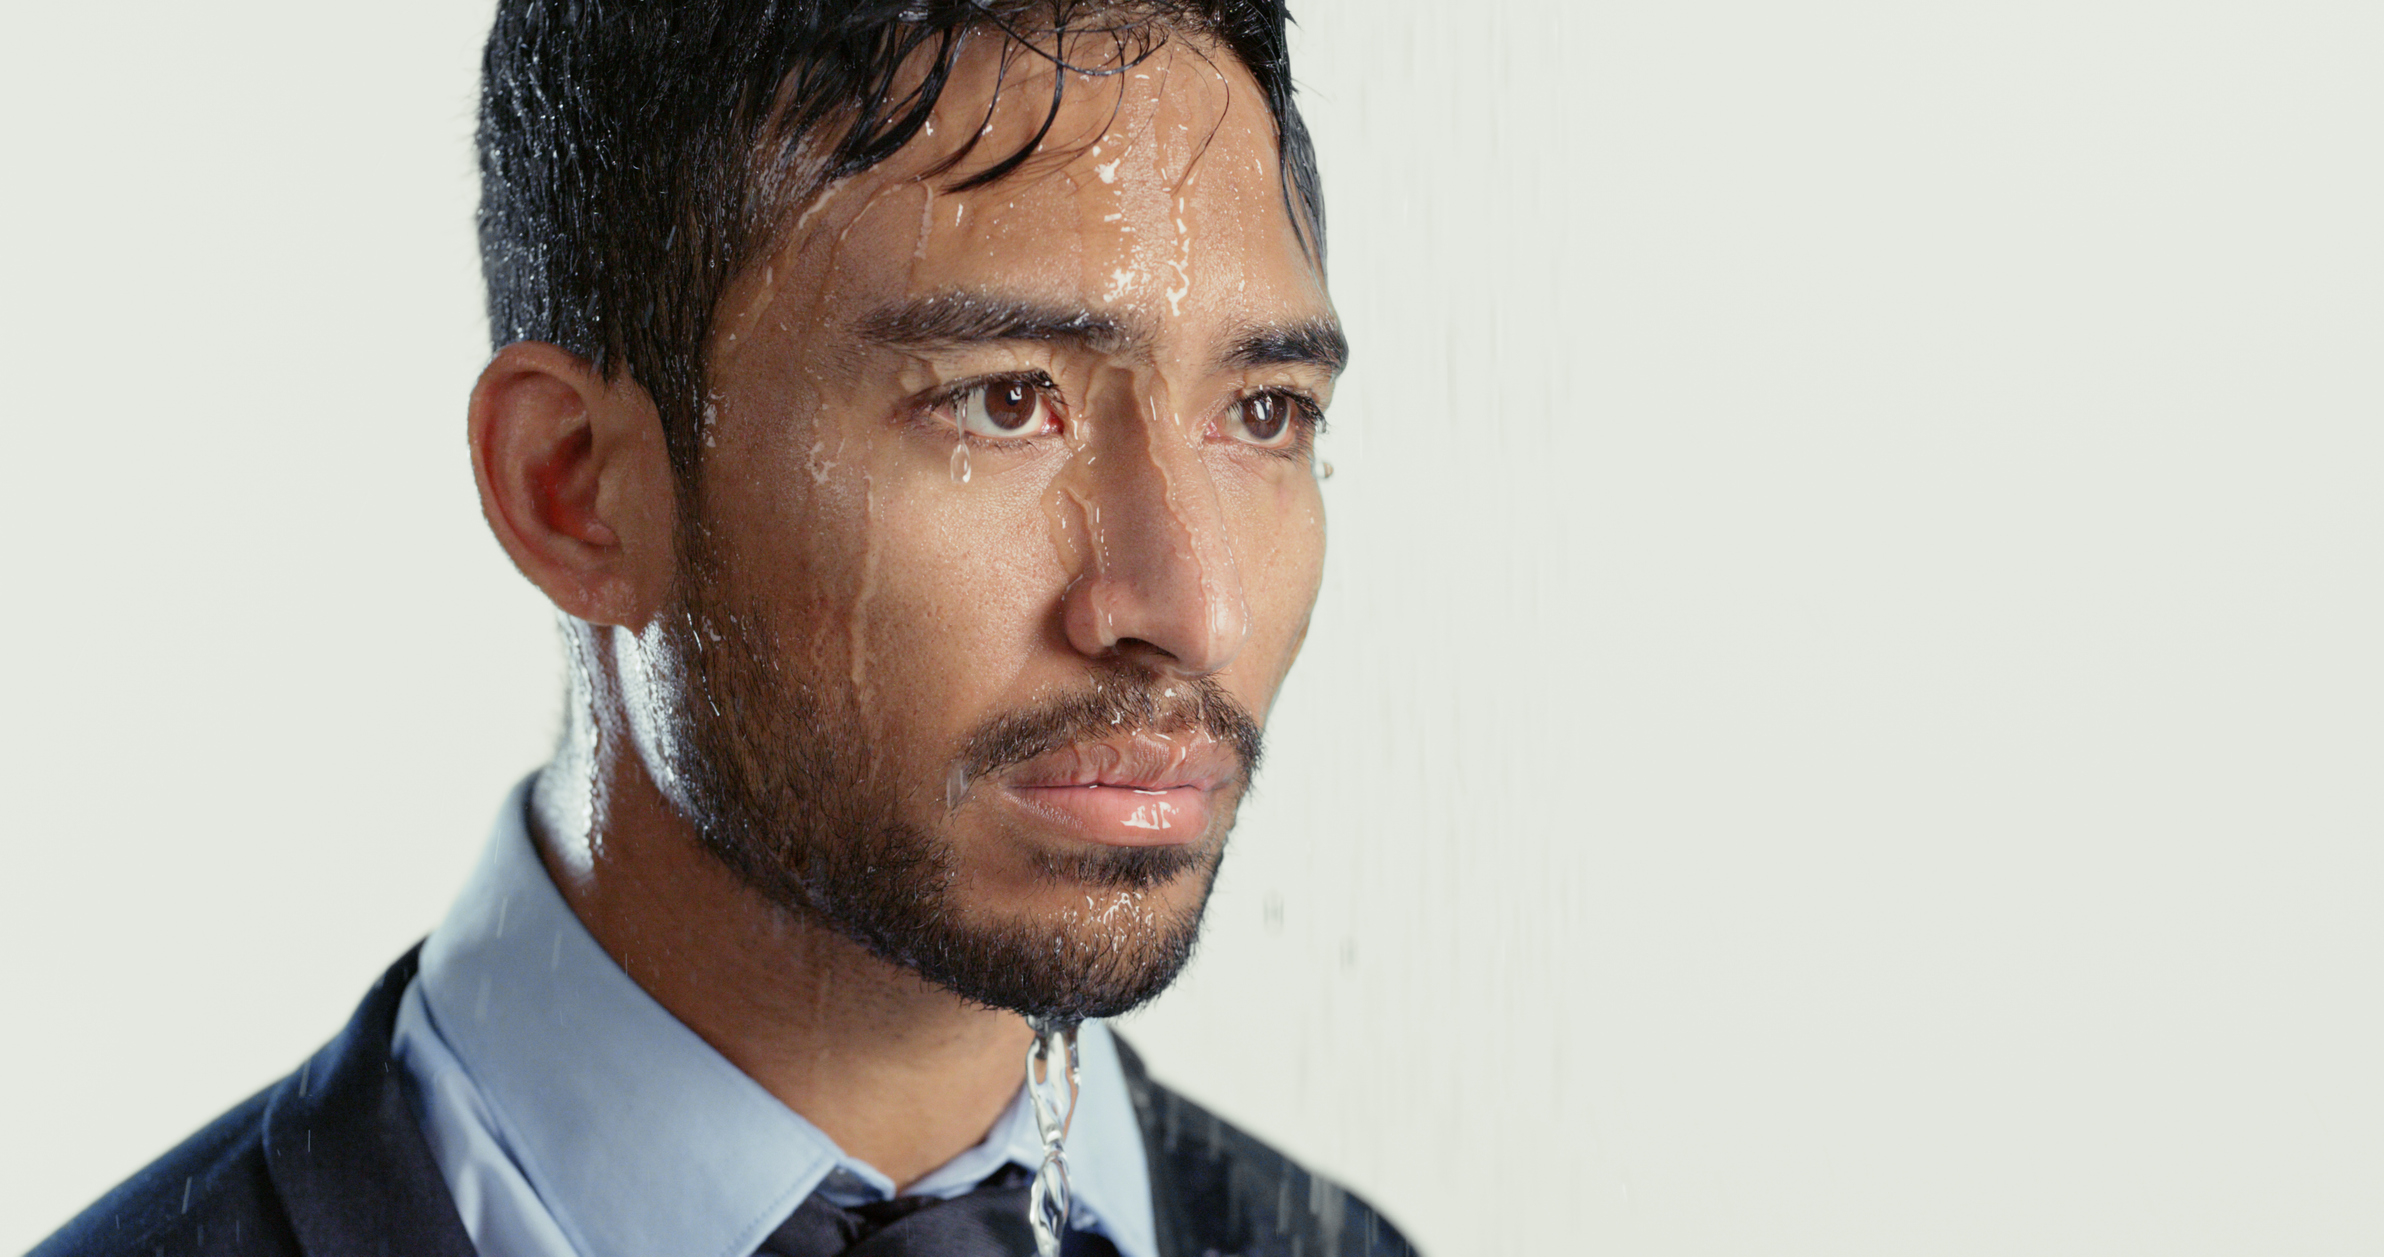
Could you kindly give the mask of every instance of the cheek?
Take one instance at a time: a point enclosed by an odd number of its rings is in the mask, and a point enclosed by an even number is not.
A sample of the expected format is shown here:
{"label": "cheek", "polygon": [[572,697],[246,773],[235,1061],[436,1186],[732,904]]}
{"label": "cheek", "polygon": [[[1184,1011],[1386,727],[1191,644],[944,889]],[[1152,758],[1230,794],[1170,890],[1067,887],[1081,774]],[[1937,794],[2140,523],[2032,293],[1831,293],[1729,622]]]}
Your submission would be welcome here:
{"label": "cheek", "polygon": [[881,512],[872,495],[867,450],[830,447],[807,459],[802,450],[785,450],[722,467],[706,481],[707,517],[715,527],[732,530],[730,579],[770,613],[787,645],[809,659],[814,674],[848,653],[849,620],[855,607],[867,598],[874,516]]}
{"label": "cheek", "polygon": [[866,714],[880,670],[870,663],[886,530],[890,457],[885,436],[862,425],[827,421],[816,391],[771,379],[764,388],[742,380],[734,401],[716,398],[713,437],[704,444],[701,516],[736,602],[767,623],[777,656],[771,663],[808,686],[852,692]]}
{"label": "cheek", "polygon": [[1252,485],[1225,497],[1235,523],[1235,550],[1251,615],[1252,646],[1262,647],[1276,672],[1290,662],[1284,657],[1295,646],[1321,585],[1325,542],[1323,503],[1316,480],[1304,467],[1289,466],[1267,483]]}
{"label": "cheek", "polygon": [[1066,579],[1054,553],[1036,476],[981,475],[960,486],[939,469],[922,470],[913,458],[907,472],[892,467],[873,489],[869,533],[850,615],[849,670],[879,730],[928,760],[947,756],[988,713],[1015,706],[1026,689],[1021,676],[1038,660],[1050,657],[1059,629],[1058,604]]}
{"label": "cheek", "polygon": [[898,663],[930,673],[985,670],[989,664],[1024,657],[1056,624],[1057,596],[1064,582],[1039,497],[1029,486],[987,485],[980,482],[965,486],[914,484],[878,515],[877,591],[891,612],[877,640],[889,650],[902,652]]}

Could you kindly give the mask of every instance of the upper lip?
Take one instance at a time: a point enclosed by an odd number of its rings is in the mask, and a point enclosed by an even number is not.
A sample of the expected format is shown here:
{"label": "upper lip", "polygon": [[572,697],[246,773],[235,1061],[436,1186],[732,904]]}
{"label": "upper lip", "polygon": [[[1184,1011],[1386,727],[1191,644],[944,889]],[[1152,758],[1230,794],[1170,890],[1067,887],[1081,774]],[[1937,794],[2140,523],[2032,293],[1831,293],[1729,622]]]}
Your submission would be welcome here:
{"label": "upper lip", "polygon": [[1201,729],[1166,732],[1138,730],[1095,741],[1078,742],[1038,755],[1002,775],[1012,787],[1041,788],[1076,786],[1101,786],[1147,790],[1190,788],[1211,791],[1238,777],[1238,752]]}

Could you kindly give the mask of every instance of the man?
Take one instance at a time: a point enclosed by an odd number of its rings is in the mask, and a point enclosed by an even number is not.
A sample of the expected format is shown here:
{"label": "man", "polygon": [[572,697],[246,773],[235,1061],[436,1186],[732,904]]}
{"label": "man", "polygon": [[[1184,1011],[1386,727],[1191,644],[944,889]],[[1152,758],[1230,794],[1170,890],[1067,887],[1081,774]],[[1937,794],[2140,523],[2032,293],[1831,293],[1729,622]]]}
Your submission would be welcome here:
{"label": "man", "polygon": [[[504,0],[488,45],[482,120],[482,238],[496,353],[471,395],[470,442],[487,522],[517,565],[559,608],[571,694],[558,754],[505,805],[476,878],[425,945],[396,965],[324,1051],[93,1206],[36,1253],[474,1253],[494,1256],[1031,1253],[1030,1197],[1061,1252],[1149,1257],[1408,1252],[1375,1212],[1155,1083],[1099,1021],[1156,996],[1184,964],[1275,693],[1300,644],[1319,581],[1324,533],[1310,447],[1346,352],[1325,290],[1314,166],[1291,98],[1280,4],[1249,0],[1084,4],[1045,0],[652,3]],[[1029,1086],[1020,1064],[1080,1025],[1074,1099],[1054,1058]]]}

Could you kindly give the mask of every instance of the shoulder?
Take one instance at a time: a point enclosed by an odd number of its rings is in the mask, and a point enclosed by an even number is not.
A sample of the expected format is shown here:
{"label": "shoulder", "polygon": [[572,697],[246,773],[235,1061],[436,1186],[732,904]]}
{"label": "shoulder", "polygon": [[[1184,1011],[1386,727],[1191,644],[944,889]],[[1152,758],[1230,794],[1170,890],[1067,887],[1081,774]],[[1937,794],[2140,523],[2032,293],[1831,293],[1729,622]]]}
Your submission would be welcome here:
{"label": "shoulder", "polygon": [[148,1257],[159,1252],[202,1257],[297,1257],[301,1254],[406,1253],[427,1257],[469,1257],[472,1247],[402,1091],[389,1046],[398,1003],[415,970],[416,952],[410,952],[383,974],[344,1029],[295,1073],[230,1111],[97,1202],[37,1248],[29,1257]]}
{"label": "shoulder", "polygon": [[1154,1209],[1164,1257],[1410,1257],[1417,1250],[1372,1205],[1322,1176],[1314,1175],[1275,1149],[1152,1079],[1138,1056],[1120,1039],[1117,1047],[1150,1161]]}
{"label": "shoulder", "polygon": [[263,1138],[265,1112],[272,1088],[234,1108],[100,1199],[27,1255],[33,1257],[129,1257],[163,1251],[179,1254],[295,1254],[300,1252],[269,1176]]}

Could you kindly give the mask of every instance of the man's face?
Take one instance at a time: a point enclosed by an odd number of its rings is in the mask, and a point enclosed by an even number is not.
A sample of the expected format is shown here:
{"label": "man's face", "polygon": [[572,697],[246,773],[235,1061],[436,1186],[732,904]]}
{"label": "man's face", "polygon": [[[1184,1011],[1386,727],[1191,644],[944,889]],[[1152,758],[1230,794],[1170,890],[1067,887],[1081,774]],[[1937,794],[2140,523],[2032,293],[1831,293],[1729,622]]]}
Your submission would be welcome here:
{"label": "man's face", "polygon": [[[1052,99],[1049,61],[1020,56],[997,97],[994,40],[963,56],[926,137],[802,209],[778,252],[733,283],[716,321],[696,516],[685,530],[678,604],[638,638],[632,704],[655,776],[714,849],[763,891],[973,999],[1048,1017],[1113,1014],[1161,990],[1185,959],[1272,700],[1301,642],[1320,579],[1325,528],[1307,440],[1338,365],[1332,307],[1285,209],[1271,118],[1251,79],[1229,56],[1175,39],[1139,66],[1103,78],[1070,74],[1064,103],[1036,159],[989,187],[946,189],[1032,139]],[[976,154],[942,176],[921,175],[983,127]]]}

